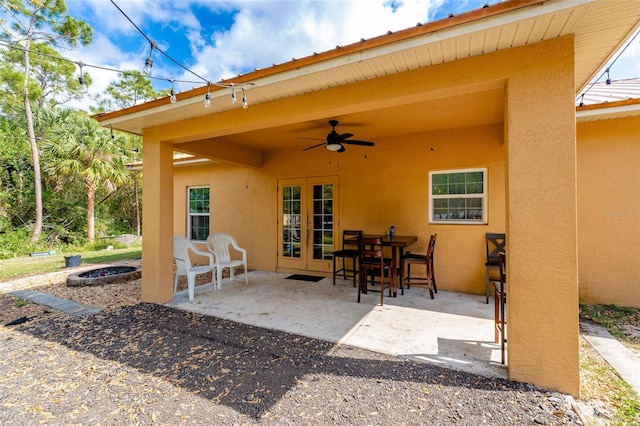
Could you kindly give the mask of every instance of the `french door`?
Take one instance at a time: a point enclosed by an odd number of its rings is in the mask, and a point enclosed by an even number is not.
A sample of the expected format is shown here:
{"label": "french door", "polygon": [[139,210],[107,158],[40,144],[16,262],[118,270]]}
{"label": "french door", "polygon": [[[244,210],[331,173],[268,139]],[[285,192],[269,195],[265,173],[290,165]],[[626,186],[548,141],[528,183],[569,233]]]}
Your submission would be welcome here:
{"label": "french door", "polygon": [[278,181],[279,210],[278,215],[278,269],[284,270],[288,269],[324,273],[332,271],[332,260],[331,253],[334,249],[334,228],[337,222],[338,202],[338,176],[333,176],[325,177],[282,179]]}

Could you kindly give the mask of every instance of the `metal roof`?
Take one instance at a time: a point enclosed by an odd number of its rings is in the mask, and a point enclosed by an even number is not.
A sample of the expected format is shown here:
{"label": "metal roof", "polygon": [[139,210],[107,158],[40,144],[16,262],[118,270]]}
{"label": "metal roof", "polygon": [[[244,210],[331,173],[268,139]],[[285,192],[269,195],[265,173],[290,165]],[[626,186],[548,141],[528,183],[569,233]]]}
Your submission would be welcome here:
{"label": "metal roof", "polygon": [[634,78],[632,79],[614,80],[607,84],[606,81],[601,82],[597,82],[587,87],[581,96],[576,100],[576,122],[583,122],[617,118],[622,118],[640,115],[640,78]]}
{"label": "metal roof", "polygon": [[579,97],[576,102],[576,105],[582,104],[588,105],[628,100],[631,99],[640,99],[640,78],[631,78],[633,79],[612,80],[609,85],[605,81],[595,83],[587,87],[584,92],[584,96]]}

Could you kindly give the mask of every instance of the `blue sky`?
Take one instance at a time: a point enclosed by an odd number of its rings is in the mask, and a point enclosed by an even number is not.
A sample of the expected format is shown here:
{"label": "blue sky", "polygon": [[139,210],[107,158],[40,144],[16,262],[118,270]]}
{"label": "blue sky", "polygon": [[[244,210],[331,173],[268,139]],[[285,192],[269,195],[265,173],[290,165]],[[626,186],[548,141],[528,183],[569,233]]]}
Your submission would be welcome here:
{"label": "blue sky", "polygon": [[[456,14],[482,7],[487,0],[249,0],[224,1],[202,0],[198,1],[180,0],[113,0],[133,22],[168,55],[203,78],[213,82],[274,64],[332,49],[339,45],[355,43],[362,38],[370,38],[445,17],[450,13]],[[73,16],[89,23],[94,30],[94,42],[89,46],[65,54],[71,60],[121,70],[141,70],[150,50],[150,43],[127,19],[110,0],[66,0],[68,10]],[[194,83],[175,83],[178,91],[204,85],[204,81],[187,72],[156,51],[153,55],[154,64],[152,73],[154,77],[189,81]],[[611,79],[640,77],[640,36],[611,69]],[[117,73],[87,67],[83,70],[90,73],[94,82],[90,92],[100,92],[117,77]],[[158,90],[171,87],[169,81],[153,80],[154,87]]]}

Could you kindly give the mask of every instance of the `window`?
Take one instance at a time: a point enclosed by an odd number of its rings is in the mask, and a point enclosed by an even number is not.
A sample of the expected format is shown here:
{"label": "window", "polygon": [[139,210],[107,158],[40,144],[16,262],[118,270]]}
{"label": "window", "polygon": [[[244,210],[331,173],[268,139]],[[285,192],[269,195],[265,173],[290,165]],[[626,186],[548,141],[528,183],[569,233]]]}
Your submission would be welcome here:
{"label": "window", "polygon": [[188,233],[189,239],[196,241],[205,241],[209,234],[209,223],[210,193],[209,187],[190,187],[188,190],[188,204],[187,208],[188,212]]}
{"label": "window", "polygon": [[434,171],[429,173],[429,223],[487,224],[487,198],[486,189],[487,169],[482,167],[477,169]]}

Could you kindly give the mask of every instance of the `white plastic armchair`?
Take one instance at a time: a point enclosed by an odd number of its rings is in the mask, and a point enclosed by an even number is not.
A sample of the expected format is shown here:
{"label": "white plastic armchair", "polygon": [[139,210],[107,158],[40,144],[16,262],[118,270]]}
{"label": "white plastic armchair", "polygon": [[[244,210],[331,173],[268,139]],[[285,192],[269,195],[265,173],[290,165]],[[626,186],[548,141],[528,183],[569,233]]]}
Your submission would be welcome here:
{"label": "white plastic armchair", "polygon": [[[216,289],[215,283],[214,262],[214,256],[210,252],[199,250],[188,238],[175,236],[173,242],[173,255],[176,265],[176,271],[174,283],[174,295],[177,290],[178,276],[186,276],[188,284],[188,293],[190,302],[194,300],[196,275],[203,274],[208,272],[212,272],[212,283]],[[208,265],[202,265],[194,266],[190,256],[190,252],[208,258],[209,262]]]}
{"label": "white plastic armchair", "polygon": [[[215,264],[217,275],[217,282],[218,288],[221,288],[222,274],[223,268],[230,268],[230,277],[232,281],[234,278],[234,268],[240,266],[244,266],[245,283],[248,284],[247,253],[246,249],[240,247],[234,238],[230,235],[222,233],[213,233],[207,239],[207,248],[215,254]],[[242,254],[242,259],[237,259],[233,260],[230,253],[229,246],[233,247],[237,251]]]}

